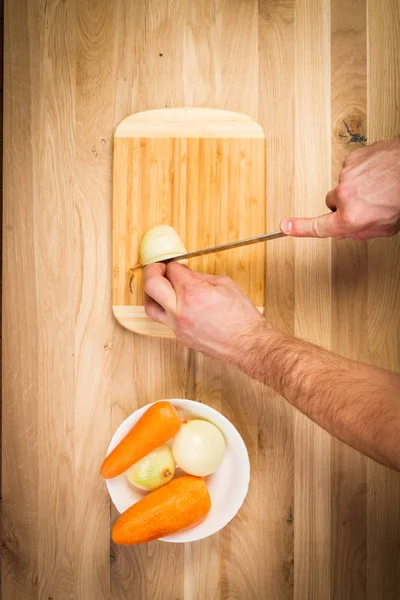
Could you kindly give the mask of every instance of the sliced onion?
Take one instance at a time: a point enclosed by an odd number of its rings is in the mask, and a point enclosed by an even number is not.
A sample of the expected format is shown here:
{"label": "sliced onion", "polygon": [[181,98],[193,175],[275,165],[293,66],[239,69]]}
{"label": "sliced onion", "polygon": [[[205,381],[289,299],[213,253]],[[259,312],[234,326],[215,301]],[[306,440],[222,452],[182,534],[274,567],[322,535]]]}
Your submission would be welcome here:
{"label": "sliced onion", "polygon": [[136,487],[143,490],[150,491],[154,490],[168,483],[174,477],[176,465],[170,447],[165,444],[151,452],[127,470],[126,475],[130,483]]}
{"label": "sliced onion", "polygon": [[173,441],[172,452],[177,465],[183,470],[189,474],[197,476],[206,476],[216,471],[222,462],[225,452],[225,440],[223,435],[219,429],[213,424],[204,420],[192,420],[183,424]]}
{"label": "sliced onion", "polygon": [[187,252],[178,234],[174,228],[168,225],[157,225],[146,232],[142,238],[140,244],[140,252],[139,259],[141,264],[145,265],[171,258],[183,254]]}

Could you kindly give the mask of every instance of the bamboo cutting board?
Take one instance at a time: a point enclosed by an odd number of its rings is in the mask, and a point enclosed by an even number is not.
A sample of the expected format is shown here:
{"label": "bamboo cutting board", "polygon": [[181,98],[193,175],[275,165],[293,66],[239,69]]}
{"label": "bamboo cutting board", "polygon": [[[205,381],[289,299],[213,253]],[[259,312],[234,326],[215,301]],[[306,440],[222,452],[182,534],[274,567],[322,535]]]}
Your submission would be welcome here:
{"label": "bamboo cutting board", "polygon": [[[144,312],[143,270],[136,272],[135,278],[131,280],[130,269],[138,262],[140,238],[149,228],[161,223],[172,225],[180,235],[188,252],[265,233],[266,229],[265,180],[265,136],[261,126],[246,115],[234,112],[210,109],[163,109],[137,113],[125,119],[116,129],[114,144],[113,233],[113,313],[121,325],[137,333],[163,337],[173,337],[172,331],[148,319]],[[218,275],[228,275],[250,296],[257,306],[264,307],[265,243],[192,259],[188,264],[192,269]]]}

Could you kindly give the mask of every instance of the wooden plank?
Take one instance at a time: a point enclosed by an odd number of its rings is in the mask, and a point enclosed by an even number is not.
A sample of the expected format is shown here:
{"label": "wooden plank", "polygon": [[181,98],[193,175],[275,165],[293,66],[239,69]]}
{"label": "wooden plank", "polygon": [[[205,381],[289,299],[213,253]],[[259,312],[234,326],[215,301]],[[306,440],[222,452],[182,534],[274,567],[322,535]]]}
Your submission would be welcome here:
{"label": "wooden plank", "polygon": [[[368,137],[369,142],[390,138],[400,134],[400,71],[399,67],[400,45],[400,4],[395,0],[384,0],[380,2],[368,2],[368,98],[369,114]],[[400,527],[399,511],[394,508],[400,506],[400,475],[369,461],[368,466],[368,491],[367,508],[368,520],[367,599],[372,600],[383,598],[390,600],[397,598],[400,587],[400,538],[398,534]],[[398,234],[395,238],[375,240],[368,243],[368,359],[377,365],[400,372],[400,312],[400,238]]]}
{"label": "wooden plank", "polygon": [[92,598],[110,599],[110,501],[105,484],[99,476],[99,466],[103,460],[106,446],[111,435],[110,392],[112,377],[115,331],[117,327],[110,310],[111,283],[109,273],[111,262],[110,254],[112,159],[114,120],[115,75],[116,71],[115,46],[118,35],[118,12],[112,3],[83,0],[76,4],[76,99],[75,118],[76,162],[74,204],[74,240],[78,271],[74,279],[80,295],[79,307],[76,311],[74,355],[75,359],[74,480],[74,497],[77,508],[75,518],[75,597],[82,600]]}
{"label": "wooden plank", "polygon": [[221,595],[222,599],[239,598],[246,593],[248,598],[254,600],[265,597],[272,584],[271,580],[264,577],[265,562],[266,558],[263,552],[266,526],[269,516],[266,512],[264,487],[272,484],[269,475],[264,479],[265,471],[259,468],[259,459],[265,448],[262,426],[259,422],[263,409],[264,390],[262,385],[250,380],[235,368],[225,366],[221,383],[222,395],[222,412],[233,423],[240,433],[247,447],[251,468],[251,475],[248,495],[240,511],[232,522],[220,532],[221,548]]}
{"label": "wooden plank", "polygon": [[[295,207],[297,216],[312,217],[325,211],[324,197],[331,181],[330,166],[330,86],[329,1],[300,0],[296,3],[295,18],[295,173]],[[331,557],[330,553],[331,517],[329,469],[331,437],[298,412],[295,417],[294,451],[295,455],[294,544],[295,559],[294,570],[294,595],[296,599],[311,598],[321,600],[331,598],[330,585]],[[329,240],[301,239],[295,243],[295,334],[329,349],[331,342],[331,295],[330,272],[331,261]]]}
{"label": "wooden plank", "polygon": [[[189,106],[197,105],[243,111],[256,120],[257,114],[256,48],[257,40],[254,20],[256,16],[255,3],[236,3],[234,11],[230,2],[218,0],[217,2],[191,2],[187,4],[188,16],[188,26],[185,33],[184,74],[185,104]],[[194,545],[187,545],[185,552],[185,600],[209,598],[226,598],[245,593],[248,597],[254,586],[245,587],[240,578],[231,585],[226,568],[230,566],[236,572],[236,549],[230,547],[224,531]],[[215,408],[226,414],[230,395],[222,382],[227,376],[225,367],[218,362],[197,355],[190,364],[188,393],[195,393],[196,400],[209,403]],[[249,54],[252,58],[251,69],[246,64],[247,52],[242,52],[243,42],[248,36],[247,45],[250,41]],[[226,191],[221,200],[221,210],[228,211],[229,195]],[[220,254],[221,269],[227,265],[228,255]],[[235,519],[229,527],[241,531]],[[257,563],[253,558],[252,562],[255,568]],[[211,236],[216,233],[211,229]]]}
{"label": "wooden plank", "polygon": [[[116,78],[115,127],[125,117],[138,111],[184,105],[182,71],[185,16],[185,4],[181,1],[172,3],[165,0],[155,2],[129,2],[120,4],[118,14],[118,37],[115,42],[116,68]],[[162,398],[185,397],[185,389],[191,377],[189,369],[191,353],[179,346],[172,340],[152,339],[134,335],[118,325],[115,331],[113,354],[113,375],[110,390],[111,423],[113,432],[123,419],[140,406]],[[133,593],[139,598],[173,600],[184,597],[184,564],[185,550],[183,545],[155,542],[149,545],[130,548],[111,544],[111,598],[124,600]],[[112,523],[116,517],[116,511],[112,509]]]}
{"label": "wooden plank", "polygon": [[[75,116],[75,67],[76,61],[75,2],[67,3],[49,3],[39,17],[40,39],[40,92],[37,105],[39,129],[31,133],[35,149],[34,216],[36,276],[38,309],[38,335],[37,344],[38,366],[38,461],[39,472],[38,491],[39,496],[38,525],[39,530],[38,551],[39,597],[55,597],[74,598],[76,569],[75,554],[75,513],[76,503],[71,489],[75,489],[74,473],[75,465],[74,427],[75,421],[75,347],[74,340],[75,312],[79,304],[79,287],[71,284],[79,268],[75,251],[74,188],[71,184],[75,176],[75,129],[73,125]],[[60,277],[60,265],[64,265],[64,276]]]}
{"label": "wooden plank", "polygon": [[[267,194],[267,230],[277,229],[281,220],[294,214],[294,83],[294,0],[275,2],[259,1],[259,121],[263,125],[266,136],[267,154]],[[258,480],[263,489],[263,509],[268,518],[263,520],[259,533],[262,537],[263,555],[268,557],[263,567],[264,595],[272,600],[293,598],[294,574],[293,519],[294,485],[293,408],[272,390],[265,389],[258,423]],[[266,318],[285,332],[293,334],[294,330],[295,271],[294,258],[294,244],[292,239],[285,239],[266,246]]]}
{"label": "wooden plank", "polygon": [[[145,51],[146,17],[147,3],[130,2],[119,4],[116,27],[118,34],[114,47],[116,63],[115,92],[115,118],[114,129],[122,119],[140,108],[147,108],[147,104],[142,98],[148,91],[145,77],[142,81],[142,69],[146,67],[146,61],[142,68],[141,56],[148,57]],[[109,395],[109,401],[111,428],[113,432],[124,419],[144,402],[139,393],[138,373],[138,358],[145,356],[146,348],[140,347],[140,340],[136,341],[131,333],[120,327],[115,329],[113,359],[113,375]],[[146,598],[147,574],[146,570],[147,552],[145,547],[129,548],[111,544],[110,554],[111,570],[111,582],[110,591],[112,600],[127,599],[134,589],[139,598]],[[110,528],[119,514],[112,505]],[[110,211],[112,211],[112,197],[110,197]],[[176,571],[178,566],[174,560],[173,564]],[[143,106],[137,106],[137,102],[142,102]],[[111,230],[109,239],[111,248]],[[156,369],[159,365],[155,362]]]}
{"label": "wooden plank", "polygon": [[33,170],[33,148],[31,144],[31,129],[35,122],[34,99],[36,95],[36,81],[30,68],[30,48],[37,61],[36,45],[38,36],[28,36],[32,16],[28,1],[5,1],[4,138],[4,200],[3,223],[3,289],[7,290],[2,303],[2,514],[2,598],[36,599],[38,595],[38,481],[38,365],[37,342],[38,336],[35,258],[34,207],[31,198],[35,177]]}
{"label": "wooden plank", "polygon": [[[248,449],[251,467],[251,478],[248,496],[238,515],[220,534],[220,594],[223,599],[245,597],[249,599],[268,597],[266,591],[270,582],[264,578],[265,560],[263,553],[263,536],[264,524],[267,518],[263,501],[263,490],[259,487],[260,475],[258,468],[258,445],[259,421],[263,412],[262,399],[264,391],[261,386],[245,377],[235,369],[223,367],[221,379],[221,410],[235,425],[241,433]],[[258,1],[236,2],[233,7],[231,2],[225,0],[216,4],[214,60],[220,70],[220,79],[216,81],[214,101],[220,106],[247,114],[257,120],[258,107]],[[243,556],[249,557],[244,561]]]}
{"label": "wooden plank", "polygon": [[[224,102],[219,102],[219,95],[224,89],[226,78],[222,65],[223,55],[222,33],[220,29],[221,19],[225,14],[223,2],[218,1],[214,3],[204,2],[187,2],[187,24],[184,41],[184,62],[183,81],[185,106],[208,106],[218,108],[227,107]],[[200,541],[195,544],[187,544],[185,548],[185,583],[184,594],[185,600],[201,600],[205,598],[221,598],[221,534],[219,533],[210,538]],[[186,393],[200,402],[205,402],[221,411],[222,397],[221,382],[223,367],[218,361],[214,361],[193,353],[189,366],[187,388]],[[221,205],[226,207],[228,198],[221,198]],[[221,254],[221,260],[226,259]]]}
{"label": "wooden plank", "polygon": [[[187,2],[187,24],[184,40],[184,61],[183,80],[185,105],[218,108],[229,108],[224,102],[219,102],[219,95],[224,89],[226,78],[223,68],[223,39],[220,25],[225,13],[223,3],[218,0],[214,2]],[[217,599],[221,597],[221,534],[219,533],[211,537],[185,546],[185,560],[184,565],[185,579],[184,596],[185,600],[201,600],[205,598]],[[222,393],[221,384],[223,365],[218,362],[193,353],[189,365],[186,393],[188,397],[209,404],[219,411],[222,407]],[[221,199],[221,206],[226,207],[229,198],[225,197]],[[222,261],[226,258],[221,255]]]}
{"label": "wooden plank", "polygon": [[[350,131],[364,138],[367,132],[367,109],[366,86],[367,70],[366,37],[366,0],[355,0],[351,2],[338,0],[331,3],[331,108],[332,130],[332,189],[337,185],[340,170],[346,155],[362,144],[351,141]],[[366,598],[366,576],[365,567],[367,548],[367,491],[366,458],[336,439],[332,439],[331,465],[332,483],[332,569],[331,574],[332,596],[339,599]],[[350,240],[333,241],[332,246],[332,349],[339,354],[361,361],[366,361],[367,333],[367,315],[365,299],[367,295],[367,245]]]}

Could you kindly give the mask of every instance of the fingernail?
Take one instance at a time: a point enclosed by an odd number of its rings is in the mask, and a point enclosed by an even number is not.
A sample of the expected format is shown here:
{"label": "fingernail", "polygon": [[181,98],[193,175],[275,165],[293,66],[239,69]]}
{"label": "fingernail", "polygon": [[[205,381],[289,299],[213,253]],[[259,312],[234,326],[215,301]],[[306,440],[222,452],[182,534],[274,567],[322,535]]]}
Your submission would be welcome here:
{"label": "fingernail", "polygon": [[284,233],[288,234],[292,231],[293,225],[292,221],[286,219],[282,221],[281,225],[281,229]]}

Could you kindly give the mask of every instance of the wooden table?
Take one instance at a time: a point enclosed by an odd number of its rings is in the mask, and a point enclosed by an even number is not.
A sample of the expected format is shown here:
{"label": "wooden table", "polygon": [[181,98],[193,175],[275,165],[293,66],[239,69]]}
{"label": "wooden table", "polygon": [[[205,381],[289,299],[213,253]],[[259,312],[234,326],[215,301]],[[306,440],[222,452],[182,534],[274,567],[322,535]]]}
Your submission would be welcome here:
{"label": "wooden table", "polygon": [[[344,156],[364,137],[370,142],[400,134],[399,0],[369,0],[351,0],[287,0],[283,1],[229,0],[5,0],[5,158],[3,367],[3,596],[5,600],[199,599],[396,599],[400,589],[400,477],[331,438],[270,391],[231,368],[188,351],[169,340],[139,338],[117,325],[111,314],[111,191],[113,130],[124,117],[136,111],[167,106],[208,106],[243,112],[260,121],[267,135],[267,217],[271,231],[283,216],[322,214],[325,194],[335,182]],[[116,518],[98,469],[113,430],[137,406],[168,396],[193,398],[218,408],[237,425],[248,447],[252,465],[251,489],[244,509],[221,534],[187,546],[156,543],[132,549],[110,545],[110,523]],[[279,240],[267,246],[267,316],[281,328],[348,356],[399,370],[400,237],[363,244],[314,240]]]}

